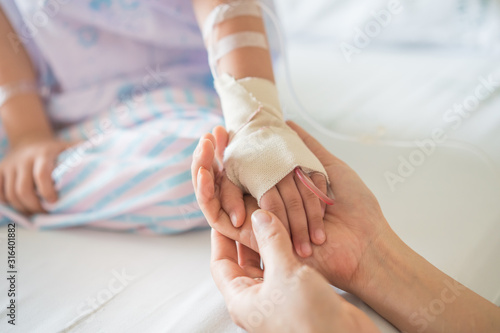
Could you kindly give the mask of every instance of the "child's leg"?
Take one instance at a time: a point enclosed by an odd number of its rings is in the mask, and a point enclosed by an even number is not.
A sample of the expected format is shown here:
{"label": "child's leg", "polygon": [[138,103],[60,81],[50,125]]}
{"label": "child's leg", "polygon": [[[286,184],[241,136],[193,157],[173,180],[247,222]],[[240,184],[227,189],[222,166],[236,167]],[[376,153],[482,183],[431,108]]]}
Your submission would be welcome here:
{"label": "child's leg", "polygon": [[128,106],[121,106],[87,121],[77,126],[73,126],[59,133],[63,138],[71,140],[86,140],[70,151],[64,152],[60,157],[60,165],[52,172],[59,195],[59,201],[53,205],[43,204],[50,214],[32,216],[31,221],[36,227],[45,229],[75,226],[87,226],[97,228],[158,233],[174,233],[207,225],[199,209],[193,192],[190,175],[191,156],[200,136],[222,122],[222,117],[214,94],[200,90],[167,88],[148,94],[138,102],[130,102]]}

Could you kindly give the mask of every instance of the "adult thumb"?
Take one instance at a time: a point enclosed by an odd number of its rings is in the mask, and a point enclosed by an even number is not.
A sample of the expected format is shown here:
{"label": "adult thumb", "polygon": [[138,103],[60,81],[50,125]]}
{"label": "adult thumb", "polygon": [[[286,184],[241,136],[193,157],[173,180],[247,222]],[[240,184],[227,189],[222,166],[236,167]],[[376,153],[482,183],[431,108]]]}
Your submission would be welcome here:
{"label": "adult thumb", "polygon": [[263,260],[267,270],[284,269],[293,267],[293,265],[297,263],[297,259],[294,257],[292,244],[289,235],[281,221],[272,213],[264,210],[258,209],[252,215],[252,226],[257,242],[260,255]]}

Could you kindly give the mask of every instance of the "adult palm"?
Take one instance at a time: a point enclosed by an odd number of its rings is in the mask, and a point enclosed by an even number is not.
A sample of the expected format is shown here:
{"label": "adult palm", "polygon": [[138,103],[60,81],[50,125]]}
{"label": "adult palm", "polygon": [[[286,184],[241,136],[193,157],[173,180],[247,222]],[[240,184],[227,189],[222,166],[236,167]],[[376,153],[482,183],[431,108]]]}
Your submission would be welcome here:
{"label": "adult palm", "polygon": [[[317,156],[324,166],[332,183],[332,190],[335,197],[335,205],[327,207],[324,219],[327,240],[321,246],[313,245],[313,256],[301,260],[320,271],[330,283],[346,291],[352,291],[367,281],[367,272],[362,271],[370,259],[367,255],[369,249],[391,230],[383,215],[377,200],[360,178],[349,166],[333,155],[304,130],[294,123],[287,123],[301,138],[312,152]],[[227,192],[232,192],[234,185],[225,177],[224,172],[216,162],[216,157],[220,161],[229,136],[223,127],[217,127],[212,134],[208,134],[203,137],[194,155],[192,167],[193,183],[198,202],[210,225],[220,233],[258,252],[258,246],[252,231],[250,216],[258,207],[256,201],[250,196],[245,196],[246,212],[245,223],[237,229],[232,225],[229,217],[222,208],[221,199]]]}

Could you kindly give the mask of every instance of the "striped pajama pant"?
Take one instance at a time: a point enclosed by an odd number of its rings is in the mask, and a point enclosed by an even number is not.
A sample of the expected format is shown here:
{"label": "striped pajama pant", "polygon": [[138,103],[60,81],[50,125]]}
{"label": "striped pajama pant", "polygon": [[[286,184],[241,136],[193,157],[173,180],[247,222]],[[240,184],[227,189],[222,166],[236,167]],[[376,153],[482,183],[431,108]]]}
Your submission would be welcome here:
{"label": "striped pajama pant", "polygon": [[[175,233],[209,226],[197,204],[191,181],[190,168],[193,152],[201,135],[211,130],[214,126],[224,124],[216,92],[201,88],[184,88],[166,87],[145,94],[138,100],[124,101],[116,106],[89,118],[78,124],[69,126],[56,133],[61,139],[81,142],[60,154],[57,165],[52,175],[60,199],[54,204],[42,203],[48,213],[29,216],[23,216],[7,205],[0,203],[0,225],[12,221],[29,228],[44,229],[85,226],[92,228],[147,233]],[[8,145],[6,136],[0,130],[0,159],[6,154]]]}

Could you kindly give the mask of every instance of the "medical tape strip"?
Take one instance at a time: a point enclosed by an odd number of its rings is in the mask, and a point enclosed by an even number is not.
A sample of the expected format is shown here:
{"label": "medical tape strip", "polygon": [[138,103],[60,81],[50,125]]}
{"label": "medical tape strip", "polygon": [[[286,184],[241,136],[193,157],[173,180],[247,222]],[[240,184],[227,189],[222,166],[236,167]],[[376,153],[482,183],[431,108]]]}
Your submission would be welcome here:
{"label": "medical tape strip", "polygon": [[214,78],[218,77],[216,69],[218,60],[235,49],[246,47],[256,47],[268,50],[267,40],[265,35],[261,33],[253,31],[248,31],[238,32],[224,37],[215,42],[216,37],[212,33],[216,25],[230,19],[241,16],[263,17],[261,11],[256,1],[233,1],[229,3],[219,5],[210,12],[205,21],[203,28],[203,35],[207,48],[209,60],[209,65]]}
{"label": "medical tape strip", "polygon": [[216,25],[224,21],[237,17],[241,16],[245,16],[262,17],[261,11],[256,1],[232,1],[234,2],[219,5],[212,10],[207,17],[203,26],[203,31],[202,31],[205,42],[209,39],[215,26]]}
{"label": "medical tape strip", "polygon": [[245,31],[243,32],[235,33],[224,37],[220,39],[212,50],[213,54],[213,60],[217,61],[224,56],[232,51],[236,49],[247,47],[256,47],[268,50],[268,46],[266,36],[262,33],[250,31]]}

